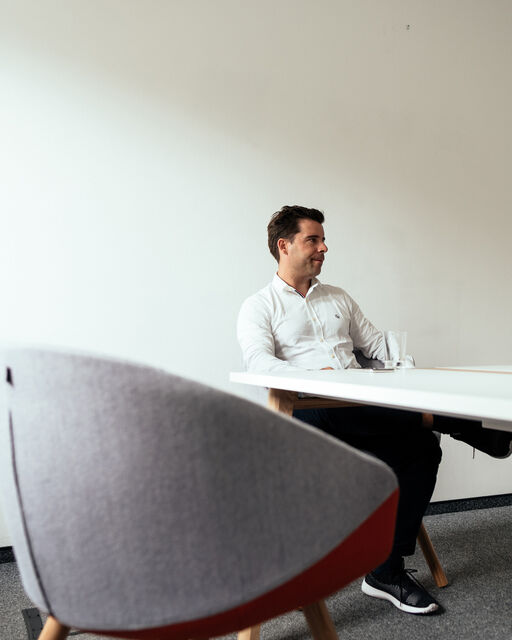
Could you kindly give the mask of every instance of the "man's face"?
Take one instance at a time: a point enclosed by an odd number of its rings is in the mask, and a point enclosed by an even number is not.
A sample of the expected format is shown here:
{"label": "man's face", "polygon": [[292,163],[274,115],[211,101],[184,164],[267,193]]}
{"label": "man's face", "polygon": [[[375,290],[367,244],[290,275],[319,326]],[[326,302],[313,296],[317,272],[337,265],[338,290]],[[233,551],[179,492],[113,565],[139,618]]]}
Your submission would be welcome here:
{"label": "man's face", "polygon": [[290,270],[298,277],[314,277],[320,274],[327,248],[322,225],[315,221],[308,219],[301,219],[299,222],[299,232],[294,236],[293,241],[285,241],[285,249],[281,254],[281,261],[286,260],[286,268]]}

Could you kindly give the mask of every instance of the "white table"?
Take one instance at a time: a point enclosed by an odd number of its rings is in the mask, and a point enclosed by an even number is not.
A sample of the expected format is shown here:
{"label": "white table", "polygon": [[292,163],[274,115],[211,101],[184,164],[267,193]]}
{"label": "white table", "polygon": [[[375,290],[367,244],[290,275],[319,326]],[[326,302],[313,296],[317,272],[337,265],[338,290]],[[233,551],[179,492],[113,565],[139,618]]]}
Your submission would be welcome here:
{"label": "white table", "polygon": [[480,420],[485,427],[512,431],[512,366],[490,366],[486,367],[471,367],[424,369],[409,369],[381,372],[364,369],[330,370],[294,372],[283,374],[234,372],[230,374],[230,381],[277,390],[303,393],[337,400],[382,406]]}

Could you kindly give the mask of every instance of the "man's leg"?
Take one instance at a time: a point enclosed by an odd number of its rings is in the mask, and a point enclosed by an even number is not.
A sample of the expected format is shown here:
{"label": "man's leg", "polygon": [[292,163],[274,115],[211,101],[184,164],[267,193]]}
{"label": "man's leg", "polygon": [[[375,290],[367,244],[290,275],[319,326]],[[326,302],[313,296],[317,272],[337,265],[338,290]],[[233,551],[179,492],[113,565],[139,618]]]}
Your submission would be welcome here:
{"label": "man's leg", "polygon": [[512,433],[498,430],[483,428],[481,422],[445,416],[435,415],[432,428],[437,431],[446,434],[457,440],[462,441],[490,456],[501,459],[509,457],[512,453]]}
{"label": "man's leg", "polygon": [[[367,452],[386,462],[396,473],[400,488],[400,494],[394,543],[391,555],[386,562],[372,572],[377,581],[400,583],[397,587],[399,593],[407,591],[407,585],[401,583],[411,579],[404,576],[403,557],[414,553],[417,535],[426,509],[434,489],[441,453],[437,438],[434,433],[421,427],[421,414],[397,410],[372,407],[349,407],[336,409],[297,410],[294,416],[359,449]],[[411,612],[423,613],[435,610],[437,604],[419,585],[412,597]],[[401,603],[401,608],[409,611],[407,603]],[[399,607],[395,597],[392,602]]]}

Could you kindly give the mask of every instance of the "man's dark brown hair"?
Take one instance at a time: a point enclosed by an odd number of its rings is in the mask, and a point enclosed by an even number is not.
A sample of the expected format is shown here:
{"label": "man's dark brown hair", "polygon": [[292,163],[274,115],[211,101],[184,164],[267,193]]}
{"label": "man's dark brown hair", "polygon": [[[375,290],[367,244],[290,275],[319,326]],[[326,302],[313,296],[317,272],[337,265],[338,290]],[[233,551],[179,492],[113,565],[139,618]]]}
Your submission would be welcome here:
{"label": "man's dark brown hair", "polygon": [[268,235],[268,242],[269,250],[278,263],[279,259],[278,239],[283,238],[292,241],[294,237],[299,231],[299,220],[308,218],[323,225],[324,220],[324,216],[322,212],[316,209],[295,205],[291,206],[284,206],[278,211],[274,213],[267,227]]}

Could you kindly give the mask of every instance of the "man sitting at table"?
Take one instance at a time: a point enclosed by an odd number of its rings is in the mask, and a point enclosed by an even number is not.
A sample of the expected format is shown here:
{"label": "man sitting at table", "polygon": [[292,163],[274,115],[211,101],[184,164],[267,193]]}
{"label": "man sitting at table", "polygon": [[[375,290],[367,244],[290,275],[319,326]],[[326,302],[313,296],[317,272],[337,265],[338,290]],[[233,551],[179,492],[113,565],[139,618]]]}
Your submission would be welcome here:
{"label": "man sitting at table", "polygon": [[[319,210],[296,206],[286,206],[273,215],[268,226],[268,243],[270,251],[278,263],[278,270],[271,283],[243,303],[238,317],[237,333],[247,371],[287,373],[300,370],[360,368],[353,352],[358,349],[368,359],[386,360],[386,346],[384,337],[363,314],[356,302],[341,288],[320,283],[318,279],[327,251],[323,229],[324,215]],[[404,567],[404,557],[414,554],[417,534],[434,489],[441,453],[438,439],[432,431],[422,428],[422,417],[420,413],[369,406],[357,407],[295,410],[293,416],[385,461],[396,473],[400,488],[400,495],[393,548],[389,558],[365,577],[361,589],[368,595],[388,600],[400,609],[409,613],[431,613],[439,608],[438,603]],[[452,435],[496,457],[505,457],[510,454],[510,433],[482,430],[480,423],[436,416],[434,422],[435,429]]]}

